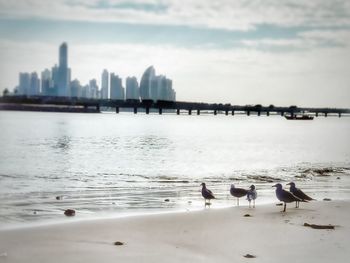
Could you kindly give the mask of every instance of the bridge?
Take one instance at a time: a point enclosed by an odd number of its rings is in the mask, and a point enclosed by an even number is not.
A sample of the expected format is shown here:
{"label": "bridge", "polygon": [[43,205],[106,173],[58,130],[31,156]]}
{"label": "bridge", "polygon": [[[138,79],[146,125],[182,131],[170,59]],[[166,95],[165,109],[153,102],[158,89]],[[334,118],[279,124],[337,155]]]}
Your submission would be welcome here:
{"label": "bridge", "polygon": [[284,116],[284,115],[293,116],[300,114],[305,114],[317,116],[350,116],[350,109],[344,108],[321,108],[299,107],[295,106],[283,107],[271,105],[267,106],[257,105],[236,105],[226,104],[206,103],[171,101],[159,101],[155,102],[151,100],[120,100],[98,99],[77,98],[65,97],[37,96],[32,97],[22,96],[4,96],[0,98],[0,110],[25,110],[48,111],[94,112],[100,112],[101,108],[106,107],[115,109],[115,113],[119,113],[121,109],[131,109],[136,115],[141,108],[147,115],[151,111],[155,111],[161,114],[165,111],[169,112],[173,112],[179,115],[184,112],[190,115],[195,114],[199,115],[202,113],[233,115],[237,114],[256,115],[264,115],[268,116],[272,114]]}

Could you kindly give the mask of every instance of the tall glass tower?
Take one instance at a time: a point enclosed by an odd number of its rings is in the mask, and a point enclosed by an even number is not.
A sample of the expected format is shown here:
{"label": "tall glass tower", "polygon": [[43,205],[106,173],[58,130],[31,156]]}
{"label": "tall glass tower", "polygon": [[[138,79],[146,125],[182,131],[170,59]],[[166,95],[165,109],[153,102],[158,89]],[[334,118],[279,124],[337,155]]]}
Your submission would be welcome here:
{"label": "tall glass tower", "polygon": [[58,77],[58,81],[57,85],[58,89],[58,96],[66,96],[64,97],[70,96],[69,88],[70,78],[70,70],[68,67],[68,48],[67,43],[62,43],[59,48],[59,56]]}
{"label": "tall glass tower", "polygon": [[68,66],[68,51],[67,42],[66,44],[65,42],[61,44],[59,48],[59,67],[62,67],[67,68]]}

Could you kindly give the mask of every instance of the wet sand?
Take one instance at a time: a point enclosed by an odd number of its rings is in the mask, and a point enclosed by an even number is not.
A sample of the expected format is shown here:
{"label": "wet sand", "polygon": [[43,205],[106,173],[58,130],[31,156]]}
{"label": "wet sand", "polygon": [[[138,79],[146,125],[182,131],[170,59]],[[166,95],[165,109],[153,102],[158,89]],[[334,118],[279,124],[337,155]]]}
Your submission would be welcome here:
{"label": "wet sand", "polygon": [[[294,204],[288,204],[286,213],[281,213],[282,207],[271,204],[258,206],[254,209],[245,206],[220,209],[214,209],[215,201],[212,208],[194,212],[175,213],[129,217],[113,219],[103,219],[0,231],[0,262],[24,262],[28,263],[49,262],[194,262],[282,262],[340,262],[346,262],[350,254],[348,247],[350,239],[350,201],[316,201],[305,204],[301,204],[299,209],[294,208]],[[304,226],[304,223],[326,225],[330,224],[335,225],[335,230],[314,229]],[[257,257],[255,258],[245,258],[246,253]],[[124,244],[117,246],[113,243],[118,241]],[[244,217],[247,213],[251,217]]]}

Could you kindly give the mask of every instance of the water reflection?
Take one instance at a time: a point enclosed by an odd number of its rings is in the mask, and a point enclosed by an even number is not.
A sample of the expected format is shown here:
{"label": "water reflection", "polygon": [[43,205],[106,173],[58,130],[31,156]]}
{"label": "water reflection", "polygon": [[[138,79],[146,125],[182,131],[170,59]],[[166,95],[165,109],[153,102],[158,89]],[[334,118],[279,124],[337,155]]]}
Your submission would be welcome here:
{"label": "water reflection", "polygon": [[71,142],[71,138],[67,136],[61,136],[63,137],[59,137],[58,136],[57,141],[55,145],[53,145],[53,148],[63,150],[61,151],[65,151],[69,150]]}

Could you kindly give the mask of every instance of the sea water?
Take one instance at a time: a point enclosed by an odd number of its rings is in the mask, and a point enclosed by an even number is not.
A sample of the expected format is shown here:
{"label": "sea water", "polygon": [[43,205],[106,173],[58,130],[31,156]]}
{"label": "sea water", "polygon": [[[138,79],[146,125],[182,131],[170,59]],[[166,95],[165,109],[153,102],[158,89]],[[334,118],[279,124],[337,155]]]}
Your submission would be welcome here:
{"label": "sea water", "polygon": [[[112,113],[91,114],[0,111],[0,227],[35,222],[47,222],[54,220],[66,220],[63,211],[68,208],[77,210],[76,218],[86,218],[114,216],[136,213],[203,209],[204,203],[200,191],[200,184],[204,181],[213,192],[218,199],[212,201],[212,208],[235,205],[235,200],[229,193],[230,184],[245,188],[255,183],[258,193],[257,204],[275,202],[274,189],[270,187],[277,182],[284,184],[293,181],[310,195],[320,200],[326,197],[334,199],[350,199],[350,118],[320,117],[310,121],[287,120],[280,116],[232,116],[205,114],[199,116],[193,115]],[[240,205],[247,205],[247,201],[243,198]]]}

